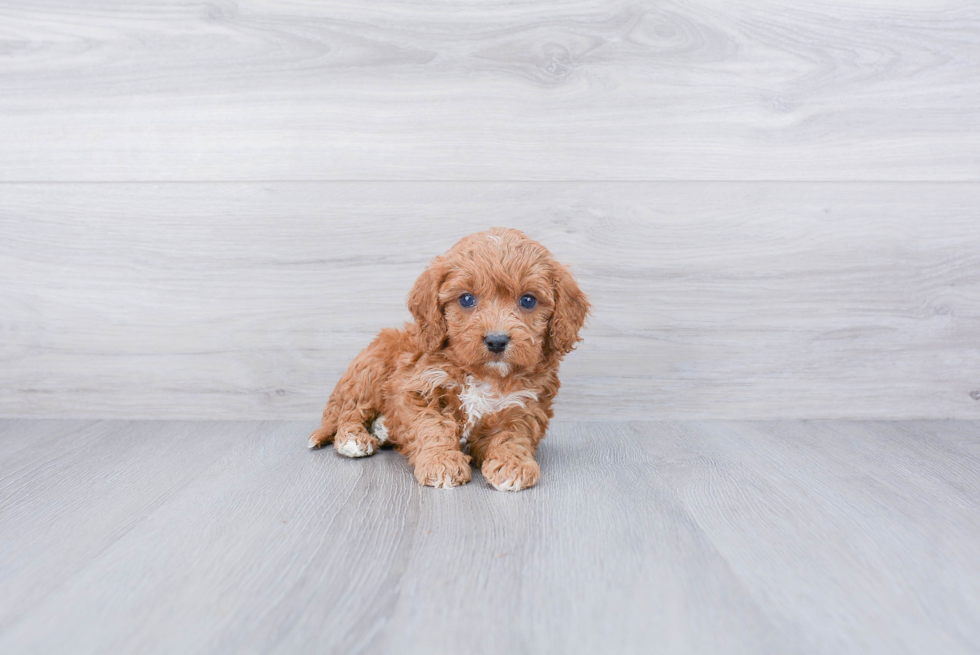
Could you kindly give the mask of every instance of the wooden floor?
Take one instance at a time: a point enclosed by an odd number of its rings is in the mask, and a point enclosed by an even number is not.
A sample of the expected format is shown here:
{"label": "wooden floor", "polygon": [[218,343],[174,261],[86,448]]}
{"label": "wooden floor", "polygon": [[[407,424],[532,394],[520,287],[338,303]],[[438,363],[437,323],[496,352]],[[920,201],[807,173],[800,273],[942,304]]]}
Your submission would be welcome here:
{"label": "wooden floor", "polygon": [[451,491],[418,488],[404,459],[388,450],[368,460],[345,460],[330,450],[309,452],[304,445],[312,423],[5,420],[0,423],[0,652],[145,653],[337,652],[660,653],[975,653],[980,647],[980,424],[973,422],[696,422],[556,423],[539,454],[544,476],[537,489],[515,494],[492,491],[477,473],[471,485]]}

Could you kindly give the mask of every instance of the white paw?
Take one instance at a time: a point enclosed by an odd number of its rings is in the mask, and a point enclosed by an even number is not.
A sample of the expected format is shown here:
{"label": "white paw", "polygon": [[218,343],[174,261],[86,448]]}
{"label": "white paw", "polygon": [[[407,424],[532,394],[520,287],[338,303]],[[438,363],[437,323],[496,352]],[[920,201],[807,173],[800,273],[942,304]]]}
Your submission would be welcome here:
{"label": "white paw", "polygon": [[502,491],[519,491],[527,487],[524,480],[519,478],[514,480],[505,480],[499,483],[495,483],[491,482],[491,485],[496,489]]}
{"label": "white paw", "polygon": [[371,428],[371,433],[379,442],[382,445],[388,442],[389,438],[388,432],[385,426],[383,415],[379,415],[374,421]]}
{"label": "white paw", "polygon": [[353,439],[349,439],[343,442],[338,442],[336,449],[339,454],[351,458],[356,458],[368,456],[374,454],[374,449],[371,444],[363,445]]}
{"label": "white paw", "polygon": [[540,478],[540,468],[537,463],[529,459],[523,460],[511,460],[507,462],[499,460],[488,460],[483,463],[482,470],[484,476],[488,483],[496,489],[502,491],[520,491],[535,486]]}
{"label": "white paw", "polygon": [[443,489],[453,488],[462,484],[461,482],[454,479],[448,476],[447,476],[440,479],[434,480],[430,486],[434,488],[445,488]]}

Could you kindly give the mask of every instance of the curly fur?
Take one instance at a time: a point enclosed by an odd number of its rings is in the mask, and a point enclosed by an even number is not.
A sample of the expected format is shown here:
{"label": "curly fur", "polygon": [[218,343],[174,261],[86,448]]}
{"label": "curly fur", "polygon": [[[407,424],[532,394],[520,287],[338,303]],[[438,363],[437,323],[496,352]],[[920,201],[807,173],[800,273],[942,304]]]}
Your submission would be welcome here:
{"label": "curly fur", "polygon": [[[542,246],[517,230],[496,228],[463,238],[446,253],[436,258],[415,282],[406,302],[415,320],[400,330],[386,329],[354,359],[329,398],[320,427],[308,438],[311,449],[333,442],[338,453],[350,457],[370,456],[385,444],[408,456],[419,484],[451,488],[471,480],[470,463],[480,466],[485,479],[498,490],[520,490],[537,484],[541,472],[533,457],[553,415],[552,404],[559,388],[558,368],[562,358],[574,348],[591,306],[567,269]],[[488,332],[504,333],[511,339],[502,353],[492,353],[483,341]],[[528,292],[537,298],[537,306],[531,311],[520,306],[520,298]],[[457,300],[466,292],[478,300],[473,308],[463,308]]]}

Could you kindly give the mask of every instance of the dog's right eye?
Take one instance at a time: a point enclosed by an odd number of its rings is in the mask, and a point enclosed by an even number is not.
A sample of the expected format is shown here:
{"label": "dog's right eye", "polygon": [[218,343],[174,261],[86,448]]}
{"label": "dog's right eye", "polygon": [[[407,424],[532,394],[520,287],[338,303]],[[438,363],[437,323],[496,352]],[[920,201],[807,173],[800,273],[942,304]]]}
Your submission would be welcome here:
{"label": "dog's right eye", "polygon": [[463,293],[459,298],[459,302],[461,306],[465,308],[470,308],[476,305],[476,299],[472,294],[468,293]]}

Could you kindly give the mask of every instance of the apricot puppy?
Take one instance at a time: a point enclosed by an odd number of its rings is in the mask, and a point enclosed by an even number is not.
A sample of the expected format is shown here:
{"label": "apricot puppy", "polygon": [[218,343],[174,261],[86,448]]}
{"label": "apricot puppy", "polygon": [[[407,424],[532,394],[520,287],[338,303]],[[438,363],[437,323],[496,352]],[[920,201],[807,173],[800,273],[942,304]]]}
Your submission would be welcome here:
{"label": "apricot puppy", "polygon": [[370,456],[386,443],[408,456],[419,484],[448,489],[471,480],[470,462],[480,467],[486,480],[497,489],[515,491],[536,485],[541,472],[533,456],[553,414],[552,404],[560,386],[558,372],[561,359],[574,348],[591,305],[566,268],[554,260],[547,249],[518,230],[495,228],[466,237],[432,262],[415,283],[406,303],[414,319],[401,330],[385,329],[351,363],[328,400],[320,427],[309,437],[309,448],[318,448],[332,441],[338,453],[348,457]]}

